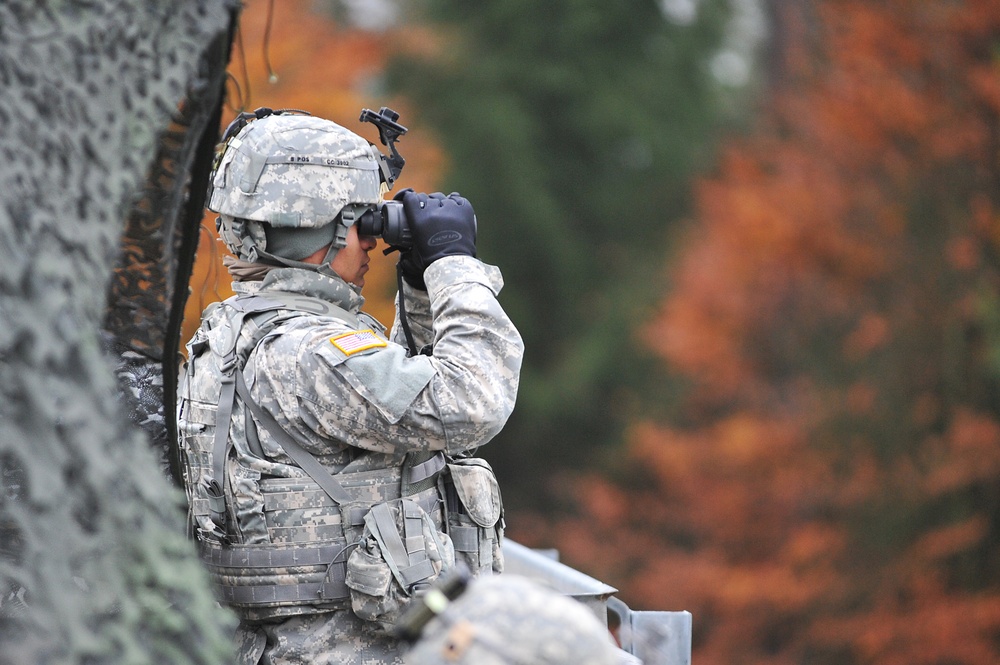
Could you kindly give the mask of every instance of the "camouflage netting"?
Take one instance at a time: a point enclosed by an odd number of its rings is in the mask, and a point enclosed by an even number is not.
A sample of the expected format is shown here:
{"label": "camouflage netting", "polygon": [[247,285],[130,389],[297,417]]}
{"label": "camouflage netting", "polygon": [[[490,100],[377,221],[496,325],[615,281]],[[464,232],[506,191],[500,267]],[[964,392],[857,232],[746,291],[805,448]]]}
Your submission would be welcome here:
{"label": "camouflage netting", "polygon": [[208,43],[198,76],[189,81],[185,99],[173,112],[168,127],[161,126],[156,155],[142,186],[141,198],[131,207],[121,240],[121,253],[111,281],[105,320],[105,343],[117,363],[116,372],[129,408],[129,417],[147,433],[163,470],[180,484],[180,460],[175,457],[174,411],[181,326],[205,198],[204,186],[192,192],[191,182],[206,184],[218,136],[221,84],[230,38],[224,32]]}
{"label": "camouflage netting", "polygon": [[129,351],[130,372],[146,386],[169,385],[159,361],[172,353],[171,327],[178,322],[176,288],[185,275],[185,231],[177,226],[187,206],[200,207],[187,190],[186,173],[197,168],[201,131],[214,121],[235,8],[233,0],[104,0],[3,0],[0,11],[0,377],[0,663],[225,663],[230,617],[217,608],[191,544],[184,538],[180,495],[159,470],[147,438],[133,420],[156,421],[157,414],[135,414],[137,405],[118,392],[112,365],[121,361],[102,352],[102,323],[117,349]]}

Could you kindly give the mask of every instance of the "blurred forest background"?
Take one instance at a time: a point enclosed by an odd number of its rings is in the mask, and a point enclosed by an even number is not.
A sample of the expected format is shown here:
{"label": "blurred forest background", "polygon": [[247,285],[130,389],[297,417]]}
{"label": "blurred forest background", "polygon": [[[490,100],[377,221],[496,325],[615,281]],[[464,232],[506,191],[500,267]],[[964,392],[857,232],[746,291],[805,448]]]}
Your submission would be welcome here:
{"label": "blurred forest background", "polygon": [[[565,562],[615,586],[633,609],[690,610],[694,618],[694,662],[700,665],[759,663],[907,665],[1000,663],[1000,46],[1000,1],[815,0],[479,0],[247,0],[231,68],[230,114],[260,106],[303,108],[378,141],[374,128],[356,122],[361,107],[393,106],[410,130],[399,146],[408,163],[397,187],[463,192],[474,204],[480,221],[480,257],[502,267],[507,283],[501,299],[525,337],[528,352],[517,410],[504,433],[480,453],[495,465],[504,488],[509,536],[529,546],[558,548]],[[211,218],[206,219],[184,336],[191,334],[201,307],[229,294]],[[366,287],[371,312],[391,321],[394,259],[384,258]]]}

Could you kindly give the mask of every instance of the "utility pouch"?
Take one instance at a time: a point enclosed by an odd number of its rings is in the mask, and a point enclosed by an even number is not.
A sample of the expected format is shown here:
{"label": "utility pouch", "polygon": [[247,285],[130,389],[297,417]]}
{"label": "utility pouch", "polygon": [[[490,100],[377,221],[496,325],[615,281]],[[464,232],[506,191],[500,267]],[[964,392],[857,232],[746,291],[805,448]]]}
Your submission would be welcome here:
{"label": "utility pouch", "polygon": [[490,465],[482,458],[463,458],[452,460],[447,466],[447,473],[443,475],[447,530],[455,547],[456,559],[465,563],[474,576],[503,572],[504,563],[501,546],[504,528],[502,499],[498,482]]}
{"label": "utility pouch", "polygon": [[347,561],[346,584],[349,589],[352,609],[359,618],[375,623],[376,629],[390,631],[411,600],[420,595],[444,572],[456,565],[454,547],[448,535],[440,531],[425,510],[413,499],[406,498],[375,504],[364,518],[365,526],[359,546],[353,550]]}

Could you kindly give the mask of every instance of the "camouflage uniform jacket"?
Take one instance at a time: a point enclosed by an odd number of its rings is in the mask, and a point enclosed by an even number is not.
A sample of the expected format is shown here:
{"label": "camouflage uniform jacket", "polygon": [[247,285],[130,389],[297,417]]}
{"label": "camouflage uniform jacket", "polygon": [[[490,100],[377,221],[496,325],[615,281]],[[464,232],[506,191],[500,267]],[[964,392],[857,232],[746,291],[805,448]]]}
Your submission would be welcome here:
{"label": "camouflage uniform jacket", "polygon": [[[360,537],[363,513],[373,504],[400,496],[402,471],[407,454],[426,456],[435,451],[462,456],[490,440],[502,427],[514,406],[523,347],[520,337],[495,298],[503,283],[498,269],[468,257],[447,257],[432,264],[425,273],[427,293],[405,287],[408,323],[418,347],[432,346],[434,354],[408,357],[397,320],[391,341],[383,337],[384,327],[359,311],[364,301],[355,288],[339,279],[295,269],[273,269],[262,282],[236,283],[237,297],[206,310],[201,327],[189,344],[189,366],[179,392],[179,431],[189,457],[187,483],[190,505],[199,506],[198,488],[208,467],[203,458],[208,445],[185,446],[185,431],[190,441],[217,417],[220,356],[206,351],[228,337],[246,360],[241,373],[252,400],[345,486],[356,502],[335,508],[239,399],[232,410],[225,472],[226,534],[196,520],[193,526],[202,545],[211,545],[213,556],[223,556],[235,545],[285,554],[306,544],[325,543],[341,548]],[[305,603],[242,604],[229,597],[245,620],[268,620],[268,630],[280,630],[282,616],[297,634],[316,634],[315,627],[303,631],[301,625],[340,620],[347,634],[356,633],[359,622],[342,600]],[[265,327],[255,318],[238,316],[232,302],[254,296],[267,298],[275,294],[295,294],[331,303],[359,318],[352,320],[290,307],[271,310]],[[224,586],[295,583],[309,577],[303,566],[279,569],[231,568],[214,576]],[[444,520],[436,487],[415,496],[439,527]],[[296,651],[295,641],[286,634],[268,640]],[[350,640],[341,647],[360,655],[368,646]],[[326,623],[323,630],[341,634]]]}

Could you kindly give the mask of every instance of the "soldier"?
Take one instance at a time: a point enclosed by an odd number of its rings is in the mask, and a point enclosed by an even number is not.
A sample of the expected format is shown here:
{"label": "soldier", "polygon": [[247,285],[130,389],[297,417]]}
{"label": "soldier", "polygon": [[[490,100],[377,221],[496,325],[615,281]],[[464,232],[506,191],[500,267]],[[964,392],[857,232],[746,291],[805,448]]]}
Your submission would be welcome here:
{"label": "soldier", "polygon": [[[476,259],[476,220],[471,204],[459,195],[423,194],[404,189],[393,201],[382,201],[402,166],[361,137],[332,122],[296,112],[257,110],[226,132],[213,174],[209,208],[219,214],[220,236],[233,255],[225,258],[236,296],[206,309],[201,326],[187,346],[189,359],[179,389],[178,429],[183,453],[191,530],[224,604],[239,615],[238,648],[241,663],[401,663],[401,645],[389,630],[406,604],[458,561],[480,575],[501,571],[502,503],[495,477],[486,461],[470,456],[502,428],[514,406],[523,349],[519,334],[496,300],[502,284],[499,270]],[[396,320],[389,339],[379,321],[361,311],[364,280],[381,218],[406,232],[393,236],[402,249]]]}

